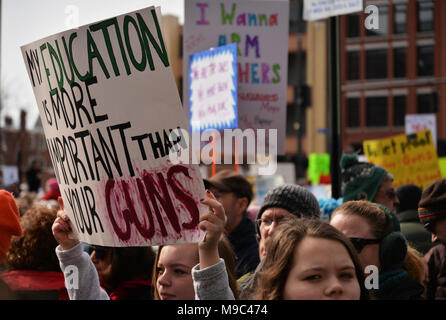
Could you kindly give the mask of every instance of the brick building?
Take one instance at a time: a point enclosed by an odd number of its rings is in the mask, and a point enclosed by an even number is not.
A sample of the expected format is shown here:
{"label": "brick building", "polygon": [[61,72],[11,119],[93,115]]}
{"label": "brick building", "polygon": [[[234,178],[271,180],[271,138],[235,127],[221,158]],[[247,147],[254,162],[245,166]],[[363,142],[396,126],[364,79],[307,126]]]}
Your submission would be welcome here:
{"label": "brick building", "polygon": [[341,65],[343,150],[361,150],[362,141],[368,139],[377,139],[404,133],[405,114],[435,113],[437,121],[438,152],[440,156],[446,156],[446,127],[441,125],[446,116],[446,28],[446,0],[370,0],[364,2],[364,7],[373,4],[379,8],[379,30],[368,30],[363,26],[367,15],[363,12],[341,17]]}

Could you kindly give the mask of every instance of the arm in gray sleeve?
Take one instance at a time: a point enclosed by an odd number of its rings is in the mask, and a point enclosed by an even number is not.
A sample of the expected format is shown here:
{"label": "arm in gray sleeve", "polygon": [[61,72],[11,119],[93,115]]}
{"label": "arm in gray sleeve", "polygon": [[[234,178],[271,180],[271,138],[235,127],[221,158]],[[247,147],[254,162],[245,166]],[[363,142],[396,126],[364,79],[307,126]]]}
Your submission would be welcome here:
{"label": "arm in gray sleeve", "polygon": [[205,269],[199,270],[199,264],[193,267],[192,272],[192,276],[194,284],[195,296],[195,300],[235,300],[233,293],[229,285],[229,281],[224,260],[220,258],[220,261],[216,264]]}
{"label": "arm in gray sleeve", "polygon": [[56,247],[56,254],[59,260],[60,266],[65,278],[65,285],[69,294],[70,300],[109,300],[109,297],[105,291],[100,287],[98,275],[90,256],[84,251],[81,242],[71,249],[62,251],[60,246]]}

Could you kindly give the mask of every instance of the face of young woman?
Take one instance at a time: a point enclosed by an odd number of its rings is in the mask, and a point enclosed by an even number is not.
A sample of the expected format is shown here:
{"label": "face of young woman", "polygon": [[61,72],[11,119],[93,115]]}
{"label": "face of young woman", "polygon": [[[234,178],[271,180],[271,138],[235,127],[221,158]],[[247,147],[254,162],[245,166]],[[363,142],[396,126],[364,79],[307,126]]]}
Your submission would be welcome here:
{"label": "face of young woman", "polygon": [[198,248],[196,244],[179,244],[177,245],[169,245],[162,248],[159,258],[158,265],[156,266],[158,276],[156,286],[161,300],[194,300],[195,296],[191,271],[194,266],[199,262],[198,257]]}
{"label": "face of young woman", "polygon": [[[353,215],[345,215],[340,212],[331,218],[330,224],[350,238],[375,239],[370,226],[365,219],[359,216]],[[380,269],[379,252],[379,243],[374,244],[369,244],[365,246],[358,254],[363,270],[369,265],[373,265]]]}
{"label": "face of young woman", "polygon": [[284,300],[333,300],[337,299],[352,300],[359,300],[360,296],[360,287],[357,279],[353,262],[343,244],[337,241],[319,238],[305,237],[294,250],[293,265],[288,275],[285,285],[283,296]]}

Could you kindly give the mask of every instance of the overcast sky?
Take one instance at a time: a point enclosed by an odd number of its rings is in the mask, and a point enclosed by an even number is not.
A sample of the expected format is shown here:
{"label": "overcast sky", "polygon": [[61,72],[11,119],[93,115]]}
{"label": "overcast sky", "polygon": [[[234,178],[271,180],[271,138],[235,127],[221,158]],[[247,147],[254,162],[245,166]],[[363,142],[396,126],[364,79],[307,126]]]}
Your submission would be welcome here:
{"label": "overcast sky", "polygon": [[38,110],[19,46],[21,46],[62,31],[73,28],[75,12],[78,12],[78,22],[80,26],[150,6],[161,6],[161,14],[170,14],[178,16],[182,25],[184,21],[184,0],[46,0],[0,0],[2,5],[1,28],[1,75],[2,95],[8,98],[3,100],[3,107],[0,125],[3,125],[4,114],[13,116],[15,126],[18,126],[18,116],[21,108],[28,110],[28,128],[32,127],[38,116]]}

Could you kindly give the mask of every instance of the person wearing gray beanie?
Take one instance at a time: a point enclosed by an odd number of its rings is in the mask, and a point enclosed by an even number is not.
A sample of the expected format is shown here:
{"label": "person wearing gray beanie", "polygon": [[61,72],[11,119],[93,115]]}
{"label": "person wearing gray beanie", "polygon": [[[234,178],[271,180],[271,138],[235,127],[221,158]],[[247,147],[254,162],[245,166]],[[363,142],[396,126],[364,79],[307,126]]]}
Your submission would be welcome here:
{"label": "person wearing gray beanie", "polygon": [[[284,184],[269,191],[265,196],[258,212],[256,220],[261,219],[263,212],[270,208],[280,208],[299,218],[320,218],[320,209],[319,204],[315,196],[309,191],[302,186],[289,184]],[[259,228],[257,231],[260,237]]]}
{"label": "person wearing gray beanie", "polygon": [[256,224],[257,238],[259,242],[259,255],[261,261],[254,273],[249,273],[238,280],[239,286],[240,299],[249,299],[257,287],[258,275],[262,269],[266,254],[266,241],[273,234],[275,227],[279,224],[281,220],[289,216],[293,216],[300,218],[320,219],[320,206],[315,196],[309,191],[302,186],[289,184],[284,184],[269,191],[265,196],[256,218]]}

